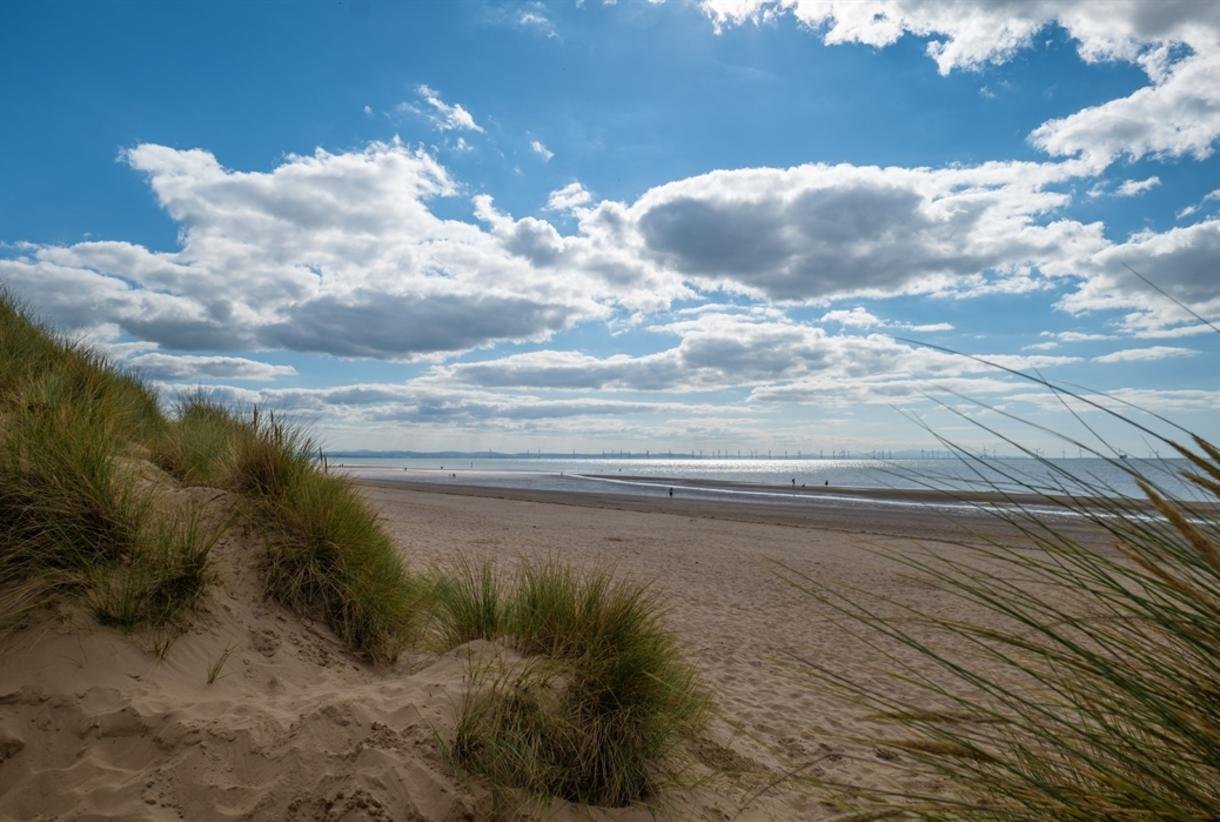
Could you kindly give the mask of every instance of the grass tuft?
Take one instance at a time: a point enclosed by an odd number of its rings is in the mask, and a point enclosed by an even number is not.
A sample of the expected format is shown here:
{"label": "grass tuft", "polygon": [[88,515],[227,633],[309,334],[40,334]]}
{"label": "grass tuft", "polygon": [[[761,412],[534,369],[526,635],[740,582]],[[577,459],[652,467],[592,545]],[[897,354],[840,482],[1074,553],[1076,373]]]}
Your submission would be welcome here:
{"label": "grass tuft", "polygon": [[497,579],[487,565],[465,574],[465,584],[448,592],[447,613],[460,615],[467,632],[450,632],[456,638],[478,631],[488,639],[493,625],[520,651],[541,658],[520,672],[498,676],[474,689],[462,705],[454,751],[461,763],[501,785],[587,804],[621,806],[653,797],[664,780],[675,776],[673,765],[678,744],[696,735],[706,718],[708,702],[671,634],[661,625],[659,604],[646,588],[616,580],[608,573],[576,574],[558,563],[524,564],[508,592],[490,593]]}
{"label": "grass tuft", "polygon": [[493,640],[505,633],[508,626],[509,611],[501,580],[493,564],[489,562],[478,564],[462,559],[451,572],[437,576],[433,588],[435,619],[439,626],[443,645],[450,648],[478,639]]}
{"label": "grass tuft", "polygon": [[345,478],[325,473],[314,460],[315,446],[304,434],[269,415],[261,416],[256,410],[236,435],[231,482],[234,488],[251,499],[269,534],[265,571],[268,594],[299,612],[323,620],[356,651],[379,663],[393,661],[415,636],[425,593],[423,584],[408,573],[406,565],[375,515]]}
{"label": "grass tuft", "polygon": [[150,453],[152,461],[183,484],[217,487],[225,486],[232,472],[235,447],[242,425],[228,409],[200,392],[183,398],[179,401],[174,418],[151,443]]}
{"label": "grass tuft", "polygon": [[209,566],[210,551],[223,533],[223,529],[205,527],[198,511],[192,510],[173,521],[156,523],[144,534],[138,548],[126,563],[115,566],[106,566],[89,574],[91,579],[88,596],[98,622],[126,629],[142,626],[159,627],[178,623],[181,617],[198,602],[212,578]]}
{"label": "grass tuft", "polygon": [[252,513],[263,527],[268,548],[263,565],[267,594],[299,613],[325,622],[355,651],[376,662],[391,662],[413,640],[423,613],[427,585],[410,575],[394,544],[356,490],[344,478],[327,473],[316,457],[319,449],[303,431],[255,408],[245,418],[199,393],[181,400],[175,417],[152,449],[154,461],[182,482],[230,488],[251,503]]}
{"label": "grass tuft", "polygon": [[0,623],[11,624],[33,608],[35,591],[41,600],[62,592],[85,593],[100,620],[126,627],[167,623],[194,603],[207,581],[207,555],[222,531],[202,528],[197,513],[186,512],[180,522],[167,513],[153,491],[141,488],[121,457],[143,438],[157,435],[166,425],[150,392],[134,378],[115,369],[104,358],[51,336],[0,294],[0,343],[7,354],[0,366],[0,590]]}
{"label": "grass tuft", "polygon": [[[890,656],[891,675],[863,680],[804,661],[816,681],[904,732],[897,742],[882,729],[860,743],[901,748],[904,786],[939,784],[944,790],[876,790],[864,785],[822,784],[838,799],[855,796],[867,812],[937,818],[1098,820],[1102,819],[1209,820],[1220,806],[1220,485],[1220,448],[1195,436],[1189,449],[1093,399],[1035,378],[1063,397],[1129,423],[1182,456],[1195,470],[1126,459],[1099,437],[1090,452],[1137,481],[1146,504],[1107,497],[1104,483],[1025,449],[1047,472],[1060,474],[1063,490],[1045,500],[1095,528],[1093,538],[1059,525],[1061,520],[1015,504],[994,512],[1024,538],[1019,546],[997,540],[968,550],[965,556],[895,557],[943,594],[983,616],[970,619],[947,618],[855,591],[835,591],[794,572],[794,582],[838,613],[841,626]],[[1155,480],[1170,469],[1194,485],[1193,499],[1171,498]],[[1006,467],[958,448],[961,460],[1002,473]],[[1047,493],[1046,489],[1025,483],[1028,493]]]}

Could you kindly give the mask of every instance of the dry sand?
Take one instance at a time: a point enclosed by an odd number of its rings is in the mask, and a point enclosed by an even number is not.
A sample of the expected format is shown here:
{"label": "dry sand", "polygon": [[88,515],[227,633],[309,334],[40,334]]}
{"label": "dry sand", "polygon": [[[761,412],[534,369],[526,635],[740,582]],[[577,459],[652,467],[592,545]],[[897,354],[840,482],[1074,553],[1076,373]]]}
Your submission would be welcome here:
{"label": "dry sand", "polygon": [[[480,780],[458,777],[443,754],[471,662],[506,653],[489,643],[474,643],[442,655],[410,654],[392,668],[374,669],[353,660],[325,627],[305,622],[261,598],[255,566],[257,536],[235,531],[218,548],[220,579],[194,626],[158,659],[155,635],[122,635],[69,610],[0,642],[0,819],[477,819],[492,813],[494,799]],[[877,656],[833,626],[828,612],[783,580],[781,564],[841,588],[855,587],[933,608],[950,608],[930,589],[902,578],[897,564],[867,550],[916,552],[921,535],[933,551],[960,551],[943,519],[921,523],[919,518],[825,522],[765,522],[767,515],[697,505],[503,498],[364,485],[364,490],[415,567],[451,562],[457,555],[495,558],[509,566],[525,557],[558,557],[578,567],[615,566],[621,574],[655,583],[669,609],[668,619],[716,695],[722,715],[694,753],[727,774],[706,784],[666,797],[659,807],[594,812],[556,802],[541,811],[549,818],[674,819],[819,819],[838,812],[801,783],[787,782],[755,795],[793,768],[833,779],[884,783],[893,771],[892,753],[857,748],[841,739],[861,721],[810,683],[793,661],[798,657],[866,677]],[[218,679],[208,685],[209,669],[229,653]]]}

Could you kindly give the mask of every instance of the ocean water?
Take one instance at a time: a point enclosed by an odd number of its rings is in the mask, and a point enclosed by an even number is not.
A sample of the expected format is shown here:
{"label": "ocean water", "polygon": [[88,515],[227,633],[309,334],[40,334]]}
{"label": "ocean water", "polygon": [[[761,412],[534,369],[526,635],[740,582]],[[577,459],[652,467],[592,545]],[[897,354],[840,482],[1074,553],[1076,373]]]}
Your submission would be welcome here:
{"label": "ocean water", "polygon": [[[988,458],[986,466],[953,459],[727,459],[705,458],[486,458],[447,459],[335,457],[329,464],[359,478],[527,489],[642,494],[668,493],[663,480],[671,479],[694,485],[703,480],[804,487],[921,489],[930,488],[958,491],[987,490],[1061,492],[1118,497],[1142,497],[1131,472],[1137,471],[1154,481],[1166,495],[1186,499],[1200,499],[1197,489],[1180,479],[1180,472],[1190,465],[1184,460],[1133,459],[1113,461],[1091,458],[1040,461],[1029,458]],[[660,483],[642,483],[632,478],[656,478]]]}

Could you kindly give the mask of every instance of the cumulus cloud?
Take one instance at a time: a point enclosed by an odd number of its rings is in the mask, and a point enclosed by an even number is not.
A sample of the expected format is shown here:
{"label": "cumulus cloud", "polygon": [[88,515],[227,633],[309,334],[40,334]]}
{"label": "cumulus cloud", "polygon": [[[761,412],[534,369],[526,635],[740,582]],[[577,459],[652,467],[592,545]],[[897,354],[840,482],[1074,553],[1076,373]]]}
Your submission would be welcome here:
{"label": "cumulus cloud", "polygon": [[849,310],[838,309],[828,312],[821,317],[821,321],[836,323],[847,327],[864,328],[884,327],[910,330],[920,332],[940,332],[953,330],[954,326],[947,322],[924,324],[914,324],[884,320],[874,315],[862,307],[858,306]]}
{"label": "cumulus cloud", "polygon": [[1132,0],[1098,3],[1091,0],[1043,0],[1039,2],[1015,3],[1004,0],[929,3],[922,0],[700,0],[700,6],[717,27],[766,22],[788,13],[806,27],[819,33],[826,44],[859,43],[876,47],[890,46],[906,34],[930,38],[926,50],[943,74],[1006,61],[1018,50],[1031,44],[1035,36],[1052,22],[1062,26],[1076,42],[1080,54],[1086,61],[1117,60],[1141,61],[1153,68],[1168,57],[1157,48],[1166,43],[1216,42],[1220,26],[1220,13],[1213,4],[1200,2],[1147,2]]}
{"label": "cumulus cloud", "polygon": [[1156,176],[1152,176],[1142,180],[1135,180],[1129,179],[1122,182],[1115,190],[1116,196],[1123,197],[1132,197],[1137,196],[1162,184],[1160,178]]}
{"label": "cumulus cloud", "polygon": [[[1053,155],[1085,157],[1099,170],[1117,157],[1207,157],[1220,130],[1220,84],[1213,82],[1220,70],[1220,5],[1206,2],[1166,2],[1071,0],[1014,3],[1002,0],[927,3],[920,0],[701,0],[700,5],[718,29],[749,22],[761,23],[787,14],[820,35],[826,44],[860,43],[876,47],[890,46],[906,34],[928,38],[927,51],[942,74],[1005,62],[1049,25],[1058,24],[1073,38],[1084,61],[1120,60],[1138,63],[1147,73],[1152,84],[1125,97],[1045,123],[1031,134],[1032,143]],[[1175,60],[1181,45],[1194,53]]]}
{"label": "cumulus cloud", "polygon": [[417,92],[430,109],[427,113],[436,128],[443,131],[462,130],[482,133],[485,129],[478,125],[469,111],[459,104],[448,104],[440,97],[439,93],[427,85],[422,84],[417,87]]}
{"label": "cumulus cloud", "polygon": [[573,211],[578,208],[586,206],[592,202],[592,196],[579,181],[575,181],[559,189],[550,192],[545,210],[554,211]]}
{"label": "cumulus cloud", "polygon": [[1073,165],[1012,162],[965,168],[923,169],[813,164],[784,169],[763,168],[713,172],[653,188],[632,205],[627,215],[637,229],[642,252],[705,288],[723,288],[773,300],[817,302],[833,298],[921,293],[976,293],[1031,290],[1045,285],[1029,275],[1035,266],[1042,275],[1068,273],[1061,261],[1094,253],[1106,245],[1099,225],[1045,217],[1068,202],[1069,196],[1049,188],[1079,173]]}
{"label": "cumulus cloud", "polygon": [[1123,349],[1093,358],[1093,362],[1101,363],[1140,362],[1155,361],[1173,358],[1191,357],[1198,354],[1198,350],[1169,346],[1152,346],[1140,348]]}
{"label": "cumulus cloud", "polygon": [[[437,385],[419,380],[400,383],[361,383],[325,388],[270,388],[254,390],[233,386],[204,386],[201,390],[221,401],[239,404],[254,404],[284,412],[299,418],[340,421],[348,425],[365,425],[379,423],[407,423],[490,426],[563,419],[586,419],[632,415],[693,413],[713,417],[726,415],[724,408],[708,404],[609,398],[568,397],[557,398],[517,393],[497,393],[451,385]],[[164,396],[171,397],[193,391],[196,387],[189,384],[162,383],[157,386]],[[740,418],[743,410],[735,409],[730,414]]]}
{"label": "cumulus cloud", "polygon": [[554,156],[554,152],[550,151],[539,139],[532,139],[530,143],[530,147],[532,151],[542,157],[544,162],[549,162]]}
{"label": "cumulus cloud", "polygon": [[[1213,317],[1220,313],[1220,284],[1216,272],[1216,262],[1220,257],[1220,220],[1212,219],[1161,233],[1148,232],[1135,235],[1126,242],[1112,245],[1097,253],[1080,259],[1076,267],[1086,279],[1058,303],[1060,307],[1077,314],[1103,310],[1125,311],[1121,326],[1126,333],[1139,336],[1170,336],[1205,332],[1208,327],[1199,325],[1189,313],[1181,309],[1174,301],[1183,303],[1202,316]],[[1153,281],[1173,298],[1165,297],[1134,274],[1131,268]]]}
{"label": "cumulus cloud", "polygon": [[137,355],[127,360],[125,365],[134,368],[141,376],[154,381],[179,381],[197,379],[232,379],[248,381],[270,381],[282,377],[294,376],[298,372],[291,365],[276,365],[240,357],[214,356],[174,355],[155,352],[150,352]]}
{"label": "cumulus cloud", "polygon": [[436,217],[427,201],[457,191],[444,168],[425,152],[394,143],[373,143],[362,151],[289,157],[269,173],[226,170],[209,152],[143,144],[125,153],[126,162],[146,176],[160,204],[180,226],[181,249],[162,253],[124,242],[86,242],[68,246],[30,246],[0,263],[0,281],[64,329],[79,329],[109,322],[129,336],[175,350],[248,351],[275,348],[404,359],[451,353],[506,340],[539,340],[580,320],[605,317],[614,294],[609,284],[580,272],[542,269],[506,249],[502,239],[470,223]]}
{"label": "cumulus cloud", "polygon": [[[677,345],[653,354],[596,356],[570,351],[538,351],[471,363],[461,363],[435,368],[435,377],[487,388],[540,388],[573,390],[692,391],[799,383],[807,389],[812,385],[848,387],[861,381],[871,384],[900,378],[912,385],[920,379],[992,372],[994,368],[971,359],[906,344],[877,333],[865,336],[828,334],[824,329],[786,319],[753,314],[706,312],[651,329],[681,337]],[[1080,361],[1076,357],[991,355],[986,358],[1015,369],[1044,368]]]}
{"label": "cumulus cloud", "polygon": [[1136,161],[1146,157],[1169,158],[1188,156],[1199,160],[1211,155],[1215,140],[1220,134],[1220,85],[1214,81],[1220,73],[1220,53],[1210,51],[1181,60],[1163,81],[1137,90],[1128,96],[1082,110],[1063,118],[1048,121],[1033,131],[1029,138],[1036,147],[1056,156],[1081,156],[1100,168],[1122,155]]}

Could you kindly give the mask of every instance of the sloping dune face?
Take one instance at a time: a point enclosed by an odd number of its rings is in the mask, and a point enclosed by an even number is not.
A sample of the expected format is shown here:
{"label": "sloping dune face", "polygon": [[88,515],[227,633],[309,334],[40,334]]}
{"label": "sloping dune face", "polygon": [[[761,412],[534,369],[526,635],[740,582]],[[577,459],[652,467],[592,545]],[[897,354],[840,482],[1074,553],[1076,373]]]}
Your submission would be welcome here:
{"label": "sloping dune face", "polygon": [[465,819],[478,815],[477,789],[457,787],[436,742],[450,735],[470,665],[508,653],[491,643],[474,642],[427,661],[404,659],[391,668],[373,668],[357,663],[327,628],[299,619],[260,593],[252,539],[233,530],[215,550],[216,585],[188,632],[176,639],[161,658],[158,634],[125,634],[95,624],[88,616],[67,611],[8,636],[0,647],[0,818],[219,819],[408,818]]}

